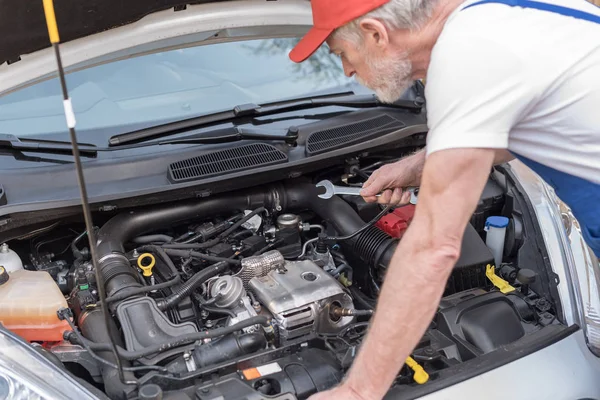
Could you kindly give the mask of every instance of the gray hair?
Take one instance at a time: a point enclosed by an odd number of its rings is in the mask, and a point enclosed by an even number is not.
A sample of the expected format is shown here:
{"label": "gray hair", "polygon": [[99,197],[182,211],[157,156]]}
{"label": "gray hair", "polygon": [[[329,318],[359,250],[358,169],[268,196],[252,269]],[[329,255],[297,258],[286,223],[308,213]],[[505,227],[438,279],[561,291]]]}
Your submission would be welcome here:
{"label": "gray hair", "polygon": [[357,43],[361,42],[362,36],[359,27],[362,20],[366,18],[371,18],[380,20],[388,29],[406,29],[415,30],[421,27],[431,16],[433,9],[439,0],[390,0],[389,2],[366,14],[357,18],[336,30],[333,34],[338,37]]}

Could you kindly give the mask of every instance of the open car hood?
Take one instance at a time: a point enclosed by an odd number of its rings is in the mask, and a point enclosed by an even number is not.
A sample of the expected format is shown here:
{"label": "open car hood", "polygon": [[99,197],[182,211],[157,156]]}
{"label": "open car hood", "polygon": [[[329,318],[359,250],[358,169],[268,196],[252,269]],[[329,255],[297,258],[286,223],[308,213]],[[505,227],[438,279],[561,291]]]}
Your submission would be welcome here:
{"label": "open car hood", "polygon": [[[151,13],[172,8],[176,10],[183,7],[187,4],[197,4],[223,2],[228,0],[131,0],[127,1],[113,0],[91,0],[87,1],[54,1],[55,10],[62,43],[132,23]],[[0,64],[18,62],[21,56],[46,48],[50,46],[43,10],[42,1],[0,0],[0,35],[3,39],[0,48]]]}

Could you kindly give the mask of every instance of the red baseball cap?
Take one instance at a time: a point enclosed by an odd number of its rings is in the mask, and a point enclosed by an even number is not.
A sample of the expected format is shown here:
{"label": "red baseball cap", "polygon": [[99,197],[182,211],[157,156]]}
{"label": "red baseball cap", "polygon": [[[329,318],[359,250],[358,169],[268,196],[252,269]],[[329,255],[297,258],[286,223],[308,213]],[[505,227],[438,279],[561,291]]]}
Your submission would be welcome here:
{"label": "red baseball cap", "polygon": [[325,41],[334,30],[359,17],[389,2],[389,0],[311,0],[311,4],[313,16],[313,26],[290,53],[289,56],[291,60],[298,63],[304,61],[314,53]]}

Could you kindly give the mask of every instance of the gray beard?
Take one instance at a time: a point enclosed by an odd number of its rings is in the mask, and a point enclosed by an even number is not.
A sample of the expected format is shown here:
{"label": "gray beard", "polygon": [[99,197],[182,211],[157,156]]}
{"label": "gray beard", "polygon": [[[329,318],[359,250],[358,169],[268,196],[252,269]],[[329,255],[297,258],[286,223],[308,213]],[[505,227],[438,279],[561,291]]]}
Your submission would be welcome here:
{"label": "gray beard", "polygon": [[366,63],[370,70],[373,78],[370,82],[366,82],[357,76],[357,80],[360,84],[374,91],[380,101],[386,103],[392,103],[399,99],[408,88],[413,84],[412,76],[412,64],[406,55],[403,55],[400,60],[388,58],[376,59],[367,57]]}

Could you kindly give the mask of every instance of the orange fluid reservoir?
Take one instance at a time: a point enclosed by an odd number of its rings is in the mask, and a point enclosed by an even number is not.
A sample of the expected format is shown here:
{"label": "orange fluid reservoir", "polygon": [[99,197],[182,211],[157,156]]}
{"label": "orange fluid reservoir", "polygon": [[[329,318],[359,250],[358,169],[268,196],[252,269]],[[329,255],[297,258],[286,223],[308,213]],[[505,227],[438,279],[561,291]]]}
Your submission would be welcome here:
{"label": "orange fluid reservoir", "polygon": [[[8,280],[0,284],[0,322],[8,329],[28,341],[63,341],[63,332],[71,329],[67,322],[59,320],[56,312],[63,307],[67,307],[67,303],[59,288],[50,275],[44,271],[17,270],[8,274]],[[0,267],[1,282],[6,279],[4,268]]]}

